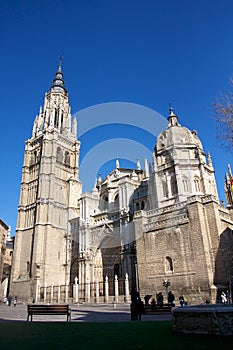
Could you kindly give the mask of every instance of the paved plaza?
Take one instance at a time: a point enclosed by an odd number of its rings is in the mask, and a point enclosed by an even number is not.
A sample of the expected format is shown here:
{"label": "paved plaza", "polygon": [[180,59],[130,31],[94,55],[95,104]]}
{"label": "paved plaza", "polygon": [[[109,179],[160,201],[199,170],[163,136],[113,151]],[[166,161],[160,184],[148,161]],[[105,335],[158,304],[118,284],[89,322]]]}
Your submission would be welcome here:
{"label": "paved plaza", "polygon": [[[130,304],[107,304],[81,304],[79,305],[71,305],[71,321],[74,322],[131,322],[130,317]],[[17,307],[4,305],[0,305],[0,322],[19,321],[27,321],[27,305],[22,304],[18,304]],[[43,316],[37,315],[33,317],[33,321],[38,321],[59,322],[66,321],[66,315],[45,315]],[[142,315],[142,321],[154,321],[171,320],[171,314],[160,314],[156,315]]]}

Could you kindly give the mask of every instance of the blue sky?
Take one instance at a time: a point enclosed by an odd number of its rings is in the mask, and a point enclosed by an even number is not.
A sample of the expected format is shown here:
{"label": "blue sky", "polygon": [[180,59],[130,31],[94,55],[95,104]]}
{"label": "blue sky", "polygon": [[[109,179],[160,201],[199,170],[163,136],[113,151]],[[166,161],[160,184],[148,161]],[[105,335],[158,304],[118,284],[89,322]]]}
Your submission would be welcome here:
{"label": "blue sky", "polygon": [[112,102],[127,102],[144,106],[154,110],[166,117],[171,102],[181,124],[193,130],[197,130],[206,152],[210,151],[215,169],[220,199],[224,198],[223,185],[225,173],[232,157],[220,144],[216,138],[216,126],[211,105],[220,91],[226,89],[233,72],[233,4],[231,0],[199,0],[100,0],[12,1],[8,0],[0,3],[1,67],[1,82],[0,86],[1,106],[1,122],[0,153],[1,164],[0,181],[0,216],[8,225],[12,226],[12,236],[15,230],[25,140],[30,138],[34,118],[43,102],[44,94],[49,88],[58,65],[59,55],[63,55],[63,70],[73,113],[94,105]]}

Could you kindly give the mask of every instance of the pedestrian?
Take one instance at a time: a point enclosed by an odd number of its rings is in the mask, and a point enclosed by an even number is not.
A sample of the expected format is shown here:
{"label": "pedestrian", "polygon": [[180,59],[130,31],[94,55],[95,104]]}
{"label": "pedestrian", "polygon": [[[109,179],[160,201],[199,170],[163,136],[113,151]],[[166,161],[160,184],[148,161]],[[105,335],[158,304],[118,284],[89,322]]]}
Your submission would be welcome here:
{"label": "pedestrian", "polygon": [[132,303],[136,301],[139,296],[139,292],[137,291],[135,285],[133,288],[132,286],[131,295],[131,301]]}
{"label": "pedestrian", "polygon": [[162,292],[159,292],[158,295],[158,304],[161,308],[163,305],[163,296]]}
{"label": "pedestrian", "polygon": [[227,303],[227,299],[226,295],[224,291],[222,291],[221,294],[221,300],[223,304],[226,304]]}
{"label": "pedestrian", "polygon": [[136,307],[137,298],[139,297],[139,292],[137,291],[135,286],[133,286],[130,295],[131,293],[131,307],[130,305],[131,311],[131,318],[132,322],[133,320],[137,320]]}
{"label": "pedestrian", "polygon": [[175,306],[174,302],[175,298],[174,293],[173,295],[172,291],[169,291],[168,296],[168,304],[174,306]]}
{"label": "pedestrian", "polygon": [[13,302],[14,306],[15,307],[16,307],[17,301],[15,298]]}
{"label": "pedestrian", "polygon": [[227,289],[226,293],[226,297],[228,305],[230,302],[230,293]]}
{"label": "pedestrian", "polygon": [[181,306],[183,306],[185,302],[184,297],[182,296],[179,297],[180,305]]}
{"label": "pedestrian", "polygon": [[8,306],[11,306],[12,299],[13,299],[11,295],[12,294],[9,294],[7,299],[8,303]]}
{"label": "pedestrian", "polygon": [[135,304],[135,317],[136,315],[135,319],[141,321],[141,316],[143,312],[144,314],[144,306],[143,302],[140,297],[141,296],[139,296],[136,301]]}

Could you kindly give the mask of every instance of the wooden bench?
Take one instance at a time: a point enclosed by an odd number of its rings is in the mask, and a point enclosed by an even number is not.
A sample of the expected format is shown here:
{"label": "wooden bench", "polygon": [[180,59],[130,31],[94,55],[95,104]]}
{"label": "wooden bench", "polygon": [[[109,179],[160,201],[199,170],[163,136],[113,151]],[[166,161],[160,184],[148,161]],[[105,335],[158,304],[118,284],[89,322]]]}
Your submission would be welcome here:
{"label": "wooden bench", "polygon": [[29,317],[31,317],[31,322],[33,318],[33,315],[67,315],[67,322],[70,321],[71,321],[71,312],[70,308],[68,304],[47,304],[49,305],[41,304],[31,304],[27,305],[28,316],[27,317],[27,321],[29,321]]}
{"label": "wooden bench", "polygon": [[162,313],[171,313],[171,309],[176,305],[174,304],[165,304],[161,305],[155,304],[156,305],[149,304],[145,304],[144,307],[145,313],[146,315]]}

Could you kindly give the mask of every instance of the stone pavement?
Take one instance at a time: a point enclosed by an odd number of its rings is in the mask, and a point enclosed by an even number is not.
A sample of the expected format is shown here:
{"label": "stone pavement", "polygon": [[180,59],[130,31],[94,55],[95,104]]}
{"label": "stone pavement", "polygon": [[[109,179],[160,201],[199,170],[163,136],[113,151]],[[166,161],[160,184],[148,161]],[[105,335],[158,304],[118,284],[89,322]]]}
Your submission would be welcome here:
{"label": "stone pavement", "polygon": [[[117,305],[109,304],[81,304],[79,305],[71,305],[71,318],[72,322],[131,322],[130,317],[130,304],[115,304]],[[19,321],[27,321],[27,306],[23,304],[18,304],[17,307],[4,305],[0,304],[0,322]],[[33,321],[45,321],[49,322],[66,321],[66,315],[45,315],[43,316],[37,315],[33,317]],[[166,314],[162,315],[161,314],[157,315],[142,315],[142,321],[156,321],[171,320],[171,314]]]}

